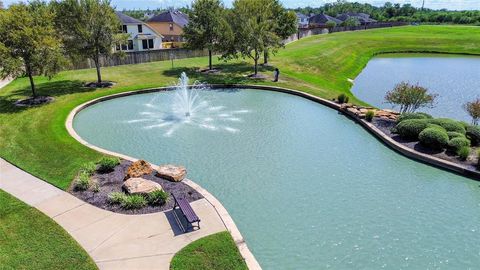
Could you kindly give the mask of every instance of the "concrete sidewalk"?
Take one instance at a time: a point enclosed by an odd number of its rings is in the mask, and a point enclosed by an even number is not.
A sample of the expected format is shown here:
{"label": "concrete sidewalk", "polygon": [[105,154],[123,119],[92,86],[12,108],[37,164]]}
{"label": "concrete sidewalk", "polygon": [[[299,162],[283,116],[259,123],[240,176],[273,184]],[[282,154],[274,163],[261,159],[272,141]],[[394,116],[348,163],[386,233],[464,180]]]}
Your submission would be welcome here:
{"label": "concrete sidewalk", "polygon": [[169,264],[175,253],[193,241],[211,234],[227,230],[215,208],[205,199],[198,200],[192,203],[192,207],[201,219],[201,229],[193,232],[182,234],[170,211],[144,215],[127,215],[110,212],[93,206],[78,199],[72,195],[53,186],[29,174],[0,158],[0,188],[28,204],[38,209],[54,220],[60,225],[88,252],[100,269],[169,269]]}

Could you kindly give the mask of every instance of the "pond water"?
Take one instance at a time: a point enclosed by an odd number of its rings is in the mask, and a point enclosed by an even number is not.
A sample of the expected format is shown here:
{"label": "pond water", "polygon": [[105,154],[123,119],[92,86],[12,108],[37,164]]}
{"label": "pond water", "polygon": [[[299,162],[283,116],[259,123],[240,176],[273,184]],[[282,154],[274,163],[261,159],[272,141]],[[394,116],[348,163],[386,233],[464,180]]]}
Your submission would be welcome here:
{"label": "pond water", "polygon": [[174,92],[135,95],[106,101],[92,106],[80,112],[74,119],[74,128],[82,138],[97,146],[159,164],[169,163],[185,165],[188,169],[189,178],[206,188],[224,204],[244,236],[249,247],[264,269],[437,269],[475,269],[480,265],[480,183],[408,159],[387,148],[358,125],[335,111],[313,102],[296,96],[268,91],[243,89],[245,90],[206,90],[198,92],[198,98],[204,101],[201,111],[192,110],[191,121],[169,113],[176,96]]}
{"label": "pond water", "polygon": [[430,113],[435,116],[453,118],[470,122],[471,119],[462,107],[464,103],[480,98],[480,57],[451,55],[425,55],[403,54],[396,55],[388,54],[373,58],[355,80],[355,82],[351,90],[358,98],[374,106],[381,108],[392,108],[391,104],[385,104],[384,99],[386,92],[394,88],[396,84],[405,81],[414,84],[418,84],[427,88],[433,93],[439,94],[434,108],[426,108],[420,110]]}

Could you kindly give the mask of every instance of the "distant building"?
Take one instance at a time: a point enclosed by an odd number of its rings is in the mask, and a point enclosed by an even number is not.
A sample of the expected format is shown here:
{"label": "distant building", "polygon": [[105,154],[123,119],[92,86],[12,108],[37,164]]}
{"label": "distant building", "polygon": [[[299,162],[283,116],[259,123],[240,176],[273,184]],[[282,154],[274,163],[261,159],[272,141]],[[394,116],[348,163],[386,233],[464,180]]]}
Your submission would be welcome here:
{"label": "distant building", "polygon": [[188,24],[189,20],[187,15],[179,11],[175,10],[176,11],[170,10],[157,15],[147,20],[147,24],[159,33],[164,37],[164,42],[184,42],[183,33],[183,28]]}
{"label": "distant building", "polygon": [[298,13],[297,11],[296,16],[297,16],[298,28],[307,28],[309,23],[309,16],[305,15],[306,14]]}
{"label": "distant building", "polygon": [[162,35],[158,33],[148,25],[141,21],[126,15],[122,13],[117,11],[116,14],[122,23],[121,28],[121,32],[128,34],[128,40],[126,44],[121,44],[117,45],[115,49],[118,51],[140,51],[157,50],[162,48]]}
{"label": "distant building", "polygon": [[377,22],[377,21],[371,18],[370,19],[370,15],[365,13],[360,13],[346,12],[348,13],[339,14],[336,18],[342,21],[343,22],[349,19],[349,18],[353,18],[357,19],[360,23],[362,25],[366,25]]}
{"label": "distant building", "polygon": [[323,13],[322,14],[318,14],[313,16],[309,18],[309,26],[312,27],[316,27],[320,28],[321,27],[326,27],[328,22],[333,22],[338,25],[339,25],[344,21],[341,21],[341,20]]}

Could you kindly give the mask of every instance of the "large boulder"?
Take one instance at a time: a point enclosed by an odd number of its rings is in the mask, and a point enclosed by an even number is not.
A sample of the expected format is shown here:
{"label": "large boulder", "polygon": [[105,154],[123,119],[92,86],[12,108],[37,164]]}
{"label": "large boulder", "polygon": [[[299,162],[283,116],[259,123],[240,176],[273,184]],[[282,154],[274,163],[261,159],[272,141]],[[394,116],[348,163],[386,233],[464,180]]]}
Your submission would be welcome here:
{"label": "large boulder", "polygon": [[152,192],[156,190],[162,190],[162,186],[154,181],[148,180],[141,178],[130,178],[124,182],[122,187],[127,193],[132,194],[147,194]]}
{"label": "large boulder", "polygon": [[166,165],[160,165],[157,171],[157,176],[161,178],[169,180],[169,181],[178,182],[182,181],[186,176],[187,172],[185,167],[168,164]]}
{"label": "large boulder", "polygon": [[143,160],[138,160],[130,165],[125,176],[124,180],[131,178],[137,178],[145,175],[150,174],[153,172],[151,165],[147,162]]}

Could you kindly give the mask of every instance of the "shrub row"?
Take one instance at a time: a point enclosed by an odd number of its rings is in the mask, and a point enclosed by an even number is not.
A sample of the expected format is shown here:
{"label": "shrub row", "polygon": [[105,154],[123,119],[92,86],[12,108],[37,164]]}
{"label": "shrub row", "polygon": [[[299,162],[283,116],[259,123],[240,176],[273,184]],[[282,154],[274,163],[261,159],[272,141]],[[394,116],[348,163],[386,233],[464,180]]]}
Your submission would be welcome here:
{"label": "shrub row", "polygon": [[165,204],[169,198],[169,194],[162,190],[157,190],[145,195],[135,194],[129,195],[122,192],[114,192],[110,193],[108,197],[111,204],[119,204],[122,208],[127,209],[139,209],[145,207],[147,204],[152,206]]}

